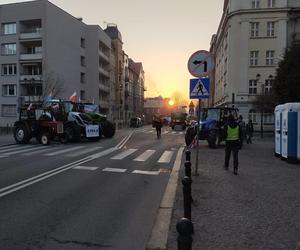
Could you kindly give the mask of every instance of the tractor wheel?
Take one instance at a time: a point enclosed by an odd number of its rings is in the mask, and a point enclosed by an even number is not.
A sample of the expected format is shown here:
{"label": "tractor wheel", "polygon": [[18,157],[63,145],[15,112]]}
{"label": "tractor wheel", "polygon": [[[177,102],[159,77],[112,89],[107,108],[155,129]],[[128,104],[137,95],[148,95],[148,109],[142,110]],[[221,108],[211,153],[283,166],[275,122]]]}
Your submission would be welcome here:
{"label": "tractor wheel", "polygon": [[101,126],[102,130],[102,135],[103,133],[104,137],[108,138],[112,138],[114,136],[115,132],[115,127],[111,122],[107,121],[103,122]]}
{"label": "tractor wheel", "polygon": [[14,130],[14,135],[15,141],[19,144],[27,144],[29,142],[30,138],[30,131],[28,131],[27,127],[23,124],[17,124]]}
{"label": "tractor wheel", "polygon": [[66,125],[65,130],[65,136],[66,140],[72,142],[76,142],[80,141],[80,131],[77,131],[79,130],[75,128],[77,127],[71,124],[67,124],[69,125]]}
{"label": "tractor wheel", "polygon": [[44,145],[48,145],[50,144],[50,140],[51,140],[49,132],[45,131],[44,131],[42,132],[41,132],[39,136],[38,135],[39,141],[40,143]]}
{"label": "tractor wheel", "polygon": [[216,148],[217,146],[217,138],[218,140],[217,136],[218,137],[216,132],[215,130],[211,130],[209,133],[207,141],[208,141],[208,144],[210,148]]}

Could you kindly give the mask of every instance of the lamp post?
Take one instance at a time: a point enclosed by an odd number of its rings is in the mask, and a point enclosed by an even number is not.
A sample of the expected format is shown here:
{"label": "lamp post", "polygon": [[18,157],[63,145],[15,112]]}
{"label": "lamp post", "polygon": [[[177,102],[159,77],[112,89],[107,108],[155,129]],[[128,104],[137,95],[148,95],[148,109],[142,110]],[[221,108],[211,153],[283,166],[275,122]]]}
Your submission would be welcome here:
{"label": "lamp post", "polygon": [[[264,112],[265,106],[264,108],[264,103],[262,102],[261,101],[260,106],[261,117],[260,120],[260,134],[262,139],[263,137],[264,130],[263,126],[264,122],[263,123]],[[261,95],[262,97],[265,93],[265,86],[262,82],[261,87]],[[257,74],[256,77],[256,82],[259,83],[261,82],[259,82],[260,76],[260,74]],[[262,100],[262,98],[259,99]]]}

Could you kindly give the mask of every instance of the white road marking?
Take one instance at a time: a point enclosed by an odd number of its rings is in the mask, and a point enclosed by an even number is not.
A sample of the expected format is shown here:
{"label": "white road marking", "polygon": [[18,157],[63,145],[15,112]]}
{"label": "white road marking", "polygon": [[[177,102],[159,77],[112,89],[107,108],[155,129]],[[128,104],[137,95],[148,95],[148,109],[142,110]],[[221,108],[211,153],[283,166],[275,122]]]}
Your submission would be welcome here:
{"label": "white road marking", "polygon": [[178,149],[176,148],[171,148],[171,150],[175,151],[176,150]]}
{"label": "white road marking", "polygon": [[3,153],[3,155],[9,155],[7,156],[12,155],[14,155],[15,154],[27,152],[34,151],[36,152],[37,150],[47,148],[47,149],[51,148],[49,146],[45,146],[39,147],[40,146],[36,146],[33,148],[28,148],[20,150],[18,150],[6,153]]}
{"label": "white road marking", "polygon": [[82,170],[85,170],[94,171],[98,169],[98,167],[94,167],[84,166],[77,166],[72,169]]}
{"label": "white road marking", "polygon": [[86,147],[84,146],[77,146],[75,147],[70,148],[63,150],[58,150],[58,151],[46,154],[43,155],[45,156],[53,156],[69,152],[77,150]]}
{"label": "white road marking", "polygon": [[135,170],[131,173],[136,174],[151,175],[159,175],[160,171],[145,171],[139,170]]}
{"label": "white road marking", "polygon": [[[13,145],[1,146],[0,149],[0,151],[5,150],[11,148],[23,147],[22,146],[21,144],[15,144]],[[25,146],[24,144],[23,146]]]}
{"label": "white road marking", "polygon": [[177,133],[173,131],[172,134],[176,134]]}
{"label": "white road marking", "polygon": [[98,158],[102,157],[115,151],[118,150],[116,147],[113,147],[98,153],[88,156],[84,158],[68,164],[62,166],[35,176],[16,183],[5,187],[0,189],[0,198],[24,188],[25,188],[41,181],[49,178],[56,175],[69,170],[77,166],[85,163]]}
{"label": "white road marking", "polygon": [[26,145],[22,146],[20,145],[16,145],[12,147],[5,147],[4,149],[0,149],[0,153],[1,153],[13,150],[17,150],[21,148],[23,149],[27,149],[32,148],[38,146],[36,145]]}
{"label": "white road marking", "polygon": [[0,155],[0,158],[7,158],[9,156],[6,156]]}
{"label": "white road marking", "polygon": [[41,147],[42,148],[36,151],[31,152],[22,154],[24,156],[30,156],[36,154],[40,154],[42,152],[56,150],[58,149],[55,147],[45,147],[47,148]]}
{"label": "white road marking", "polygon": [[146,150],[145,152],[136,158],[135,157],[134,161],[138,161],[142,162],[145,161],[152,156],[155,152],[155,150]]}
{"label": "white road marking", "polygon": [[167,134],[170,132],[168,131],[164,131],[163,130],[162,135]]}
{"label": "white road marking", "polygon": [[179,132],[179,134],[183,134],[183,132]]}
{"label": "white road marking", "polygon": [[135,152],[136,151],[138,150],[136,149],[128,149],[125,151],[120,153],[115,156],[110,158],[111,159],[115,160],[119,160],[123,159],[128,156]]}
{"label": "white road marking", "polygon": [[104,147],[100,146],[97,146],[99,147],[88,148],[84,150],[82,150],[78,152],[76,152],[69,154],[65,155],[68,157],[74,157],[82,155],[88,153],[95,151]]}
{"label": "white road marking", "polygon": [[115,146],[115,148],[120,149],[125,146],[125,145],[131,137],[133,135],[134,131],[132,132],[123,139],[120,143]]}
{"label": "white road marking", "polygon": [[128,170],[127,169],[113,168],[106,168],[101,171],[108,172],[113,172],[120,173],[124,173]]}
{"label": "white road marking", "polygon": [[158,163],[169,163],[174,153],[173,151],[165,151],[162,155],[158,161]]}

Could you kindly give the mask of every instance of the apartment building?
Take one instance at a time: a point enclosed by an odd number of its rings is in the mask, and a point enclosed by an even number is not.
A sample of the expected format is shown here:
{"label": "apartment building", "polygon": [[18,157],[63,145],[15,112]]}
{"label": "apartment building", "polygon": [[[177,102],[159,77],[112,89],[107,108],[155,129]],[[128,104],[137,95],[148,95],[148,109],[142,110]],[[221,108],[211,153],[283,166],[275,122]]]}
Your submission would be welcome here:
{"label": "apartment building", "polygon": [[[213,90],[214,94],[210,101],[215,106],[235,105],[243,116],[245,120],[252,119],[256,125],[260,123],[260,114],[255,108],[253,104],[257,95],[263,92],[271,91],[274,78],[279,61],[283,58],[284,52],[293,39],[298,39],[295,33],[299,32],[299,28],[297,20],[292,21],[290,17],[295,13],[299,13],[300,1],[296,0],[224,0],[223,14],[216,34],[212,38],[210,51],[215,54],[216,65],[213,80],[214,86]],[[265,125],[271,125],[273,122],[273,114],[264,114],[263,120]]]}
{"label": "apartment building", "polygon": [[[79,101],[97,104],[100,112],[106,114],[111,121],[124,123],[124,117],[133,114],[133,106],[127,106],[128,110],[125,111],[125,76],[126,60],[128,66],[129,60],[123,49],[122,37],[116,25],[108,25],[105,31],[98,25],[86,25],[81,18],[75,18],[47,0],[36,0],[34,1],[0,5],[0,41],[1,51],[0,60],[1,72],[0,83],[1,87],[0,104],[0,126],[12,125],[16,120],[19,107],[25,104],[42,102],[49,94],[67,100],[75,91]],[[143,69],[139,74],[139,83],[144,89]]]}

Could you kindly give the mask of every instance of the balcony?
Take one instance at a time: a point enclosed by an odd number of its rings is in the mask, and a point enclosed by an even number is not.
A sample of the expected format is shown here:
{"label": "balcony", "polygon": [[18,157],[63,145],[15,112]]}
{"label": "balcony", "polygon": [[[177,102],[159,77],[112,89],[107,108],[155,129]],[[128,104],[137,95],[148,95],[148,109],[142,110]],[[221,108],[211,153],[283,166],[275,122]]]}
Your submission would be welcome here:
{"label": "balcony", "polygon": [[110,93],[110,87],[106,85],[102,84],[99,84],[99,90],[103,92]]}
{"label": "balcony", "polygon": [[99,103],[101,109],[108,109],[110,105],[109,101],[104,100],[100,100]]}
{"label": "balcony", "polygon": [[110,63],[109,57],[100,50],[99,51],[99,56],[103,59],[108,63]]}
{"label": "balcony", "polygon": [[21,75],[20,77],[20,81],[26,81],[24,82],[29,81],[41,81],[42,77],[42,75]]}
{"label": "balcony", "polygon": [[20,54],[20,60],[42,60],[43,56],[42,58],[42,53],[35,53],[33,54]]}
{"label": "balcony", "polygon": [[24,97],[24,101],[27,103],[37,102],[41,102],[43,99],[43,97],[41,96],[22,96]]}
{"label": "balcony", "polygon": [[36,29],[35,31],[31,32],[26,32],[20,33],[20,40],[32,40],[41,39],[42,37],[42,29]]}
{"label": "balcony", "polygon": [[110,77],[110,73],[104,69],[100,67],[99,68],[99,73],[104,76],[108,78]]}

